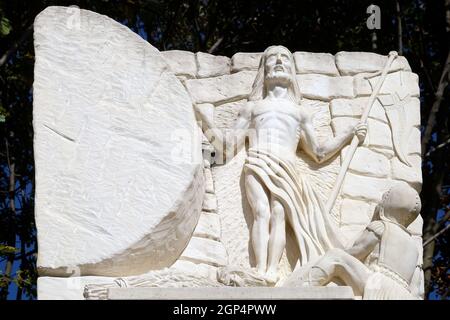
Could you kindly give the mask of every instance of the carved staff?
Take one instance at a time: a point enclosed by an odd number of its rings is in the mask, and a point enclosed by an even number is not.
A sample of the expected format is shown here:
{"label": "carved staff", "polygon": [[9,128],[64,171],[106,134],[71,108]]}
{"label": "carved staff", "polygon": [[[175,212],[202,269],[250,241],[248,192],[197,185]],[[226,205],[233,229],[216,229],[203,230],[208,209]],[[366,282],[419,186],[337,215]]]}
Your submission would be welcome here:
{"label": "carved staff", "polygon": [[[326,212],[330,212],[336,200],[342,186],[345,176],[359,143],[358,139],[355,134],[353,138],[346,154],[338,175],[336,183],[328,200],[326,204]],[[367,123],[367,121],[370,111],[377,96],[387,75],[389,69],[391,65],[394,60],[398,55],[397,51],[390,51],[388,57],[388,58],[380,77],[369,99],[360,119],[360,123]]]}

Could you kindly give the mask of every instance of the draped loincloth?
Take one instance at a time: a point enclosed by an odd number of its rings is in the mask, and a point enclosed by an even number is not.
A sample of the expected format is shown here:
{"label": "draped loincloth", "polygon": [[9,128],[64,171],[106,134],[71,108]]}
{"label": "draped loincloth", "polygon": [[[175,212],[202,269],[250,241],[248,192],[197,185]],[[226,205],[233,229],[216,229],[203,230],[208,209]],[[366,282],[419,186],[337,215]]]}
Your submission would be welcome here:
{"label": "draped loincloth", "polygon": [[296,174],[295,168],[293,163],[289,163],[266,151],[261,150],[249,149],[248,156],[244,168],[246,173],[251,172],[260,179],[270,193],[269,198],[273,197],[279,201],[283,205],[288,222],[294,231],[300,253],[300,264],[301,266],[322,255],[331,248],[343,248],[336,225],[333,225],[324,209],[324,205],[318,195],[305,178]]}

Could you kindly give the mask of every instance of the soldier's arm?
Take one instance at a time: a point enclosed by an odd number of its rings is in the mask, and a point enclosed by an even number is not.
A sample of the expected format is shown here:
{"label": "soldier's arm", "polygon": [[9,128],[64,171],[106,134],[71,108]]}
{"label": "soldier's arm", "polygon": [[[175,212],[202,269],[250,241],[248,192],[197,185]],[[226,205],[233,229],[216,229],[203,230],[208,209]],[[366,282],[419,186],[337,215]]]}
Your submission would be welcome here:
{"label": "soldier's arm", "polygon": [[373,251],[375,246],[380,242],[382,234],[384,230],[384,224],[380,221],[375,221],[370,223],[362,233],[356,240],[352,246],[345,251],[359,260],[362,261]]}
{"label": "soldier's arm", "polygon": [[367,129],[366,124],[359,124],[355,127],[350,127],[342,134],[330,139],[320,144],[313,127],[311,116],[303,112],[301,115],[301,145],[305,152],[311,156],[317,163],[321,163],[329,159],[339,151],[345,145],[350,142],[356,132],[360,141],[364,140]]}

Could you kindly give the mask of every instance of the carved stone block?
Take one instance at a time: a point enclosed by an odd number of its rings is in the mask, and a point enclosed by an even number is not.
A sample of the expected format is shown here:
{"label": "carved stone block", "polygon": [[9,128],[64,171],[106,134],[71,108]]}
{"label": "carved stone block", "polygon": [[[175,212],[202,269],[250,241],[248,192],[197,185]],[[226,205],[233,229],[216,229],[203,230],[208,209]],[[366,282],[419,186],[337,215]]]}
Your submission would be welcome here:
{"label": "carved stone block", "polygon": [[334,77],[316,74],[301,74],[297,75],[302,95],[306,98],[311,99],[328,101],[337,98],[354,98],[353,85],[353,77]]}
{"label": "carved stone block", "polygon": [[184,76],[186,79],[195,78],[197,74],[197,66],[195,58],[195,54],[190,52],[178,50],[170,50],[168,51],[164,51],[161,53],[167,63],[175,75],[180,76]]}
{"label": "carved stone block", "polygon": [[322,53],[300,52],[295,52],[294,55],[297,73],[304,74],[316,73],[321,74],[333,76],[339,76],[339,73],[336,67],[335,62],[334,56],[328,53]]}
{"label": "carved stone block", "polygon": [[198,52],[196,55],[198,66],[198,77],[201,78],[214,77],[219,76],[230,73],[230,58],[223,56],[217,56],[202,52]]}
{"label": "carved stone block", "polygon": [[[360,73],[375,72],[381,70],[386,63],[387,59],[386,56],[368,52],[350,52],[342,51],[335,54],[336,63],[337,67],[342,75],[352,75]],[[404,57],[398,57],[393,63],[390,70],[400,70],[411,71],[409,64]]]}
{"label": "carved stone block", "polygon": [[226,102],[239,100],[247,97],[251,91],[251,87],[256,75],[256,72],[248,71],[242,71],[237,73],[212,78],[198,79],[191,79],[186,81],[186,86],[194,103],[207,103],[218,104]]}
{"label": "carved stone block", "polygon": [[254,53],[240,52],[235,54],[234,54],[231,59],[231,70],[233,73],[245,70],[257,70],[259,65],[262,54],[260,53]]}

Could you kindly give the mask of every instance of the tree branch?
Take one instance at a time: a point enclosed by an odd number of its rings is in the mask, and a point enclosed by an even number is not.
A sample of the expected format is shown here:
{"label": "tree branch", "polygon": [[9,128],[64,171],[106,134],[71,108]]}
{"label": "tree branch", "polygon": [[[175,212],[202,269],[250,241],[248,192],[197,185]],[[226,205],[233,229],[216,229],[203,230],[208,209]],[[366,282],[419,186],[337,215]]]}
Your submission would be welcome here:
{"label": "tree branch", "polygon": [[396,16],[397,22],[398,40],[398,53],[399,55],[403,55],[403,48],[402,29],[402,24],[401,13],[400,4],[398,0],[396,2]]}
{"label": "tree branch", "polygon": [[224,38],[225,37],[220,37],[208,51],[208,53],[212,54],[213,53],[214,53],[222,42]]}
{"label": "tree branch", "polygon": [[441,75],[439,83],[438,88],[435,94],[435,100],[431,109],[430,112],[421,144],[422,153],[424,154],[431,138],[432,132],[436,122],[436,115],[439,110],[443,96],[445,90],[448,84],[448,76],[450,65],[450,52],[449,52]]}
{"label": "tree branch", "polygon": [[440,231],[431,237],[423,243],[423,247],[427,246],[427,245],[433,241],[442,234],[450,228],[450,224],[449,224],[446,226]]}
{"label": "tree branch", "polygon": [[449,143],[450,145],[450,137],[442,143],[438,145],[435,147],[431,147],[429,151],[425,154],[425,157],[429,157],[432,153],[448,145]]}

